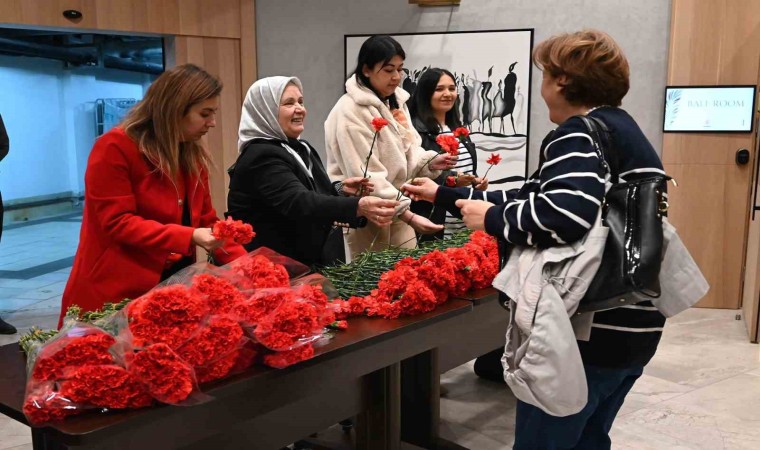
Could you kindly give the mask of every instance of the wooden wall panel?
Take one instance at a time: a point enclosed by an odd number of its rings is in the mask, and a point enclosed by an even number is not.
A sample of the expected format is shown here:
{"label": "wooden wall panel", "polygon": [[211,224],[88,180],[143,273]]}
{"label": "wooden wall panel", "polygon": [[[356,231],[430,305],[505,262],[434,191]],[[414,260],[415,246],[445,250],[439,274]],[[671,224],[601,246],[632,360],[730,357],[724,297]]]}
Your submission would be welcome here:
{"label": "wooden wall panel", "polygon": [[[241,23],[241,0],[1,0],[0,5],[0,23],[91,30],[97,29],[115,31],[177,35],[239,38]],[[78,21],[72,21],[63,17],[62,12],[67,9],[75,9],[83,13],[83,18]]]}
{"label": "wooden wall panel", "polygon": [[241,10],[240,17],[240,33],[241,37],[240,42],[241,80],[241,105],[242,103],[242,97],[246,94],[248,89],[257,78],[257,61],[256,42],[255,0],[240,0],[240,6]]}
{"label": "wooden wall panel", "polygon": [[724,21],[725,7],[726,0],[673,0],[671,23],[671,35],[669,55],[668,84],[672,85],[701,84],[714,84],[718,81],[719,66],[715,63],[719,60],[721,40],[716,34],[716,30],[721,30],[721,25]]}
{"label": "wooden wall panel", "polygon": [[[754,0],[726,0],[725,28],[728,32],[722,33],[722,40],[720,60],[720,70],[718,80],[718,84],[747,84],[752,85],[758,83],[758,55],[760,55],[760,1]],[[705,34],[718,35],[717,30],[711,33],[705,30]]]}
{"label": "wooden wall panel", "polygon": [[[56,27],[92,28],[97,26],[95,12],[95,0],[1,0],[0,5],[0,23],[29,24]],[[83,13],[83,19],[76,21],[72,21],[63,17],[62,12],[69,9],[77,10]]]}
{"label": "wooden wall panel", "polygon": [[[679,234],[710,284],[711,288],[707,296],[699,303],[699,307],[726,308],[735,309],[739,307],[744,241],[746,218],[743,212],[748,198],[745,183],[741,182],[742,178],[738,172],[745,170],[747,166],[698,164],[665,164],[665,170],[678,181],[678,187],[669,186],[669,220],[676,226]],[[735,220],[725,220],[738,214]]]}
{"label": "wooden wall panel", "polygon": [[153,0],[97,0],[96,12],[98,27],[102,29],[156,33],[176,35],[181,33],[178,9],[178,2],[173,0],[168,1],[164,0],[157,1]]}
{"label": "wooden wall panel", "polygon": [[[753,165],[738,166],[735,161],[736,150],[747,148],[755,159],[754,134],[690,134],[666,133],[663,139],[662,159],[667,171],[677,179],[679,187],[670,189],[671,219],[711,285],[711,291],[699,306],[736,309],[741,305],[743,277]],[[758,60],[760,56],[760,2],[751,0],[673,0],[668,78],[669,85],[756,84],[758,79]]]}
{"label": "wooden wall panel", "polygon": [[211,73],[219,77],[224,85],[221,97],[220,109],[217,114],[216,127],[208,133],[206,142],[214,163],[210,175],[210,179],[213,204],[220,216],[226,211],[226,197],[229,180],[225,170],[237,159],[237,136],[241,107],[240,62],[239,64],[240,46],[239,40],[231,39],[187,37],[176,37],[175,42],[175,51],[176,65],[190,62],[201,66]]}

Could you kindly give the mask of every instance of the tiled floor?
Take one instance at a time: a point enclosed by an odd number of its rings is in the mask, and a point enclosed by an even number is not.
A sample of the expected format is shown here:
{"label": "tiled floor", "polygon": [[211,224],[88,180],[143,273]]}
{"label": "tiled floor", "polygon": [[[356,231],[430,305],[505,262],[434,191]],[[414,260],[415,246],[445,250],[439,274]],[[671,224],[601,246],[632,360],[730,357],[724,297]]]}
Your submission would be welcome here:
{"label": "tiled floor", "polygon": [[[70,272],[71,266],[78,242],[81,223],[81,214],[63,216],[27,224],[14,225],[4,229],[0,249],[0,317],[17,327],[21,333],[31,326],[35,325],[45,328],[55,327],[60,309],[60,299]],[[0,344],[6,343],[10,339],[18,340],[17,336],[0,336]]]}
{"label": "tiled floor", "polygon": [[[629,395],[612,429],[613,449],[638,449],[677,450],[694,449],[724,450],[760,448],[760,361],[760,350],[757,345],[748,343],[743,322],[735,320],[736,311],[692,309],[669,321],[657,354]],[[50,328],[55,326],[59,312],[61,295],[70,267],[56,267],[73,256],[76,246],[80,217],[69,218],[4,231],[0,254],[0,285],[0,314],[22,331],[32,325]],[[499,450],[511,448],[514,435],[515,399],[507,388],[499,384],[477,379],[470,363],[446,373],[441,379],[448,392],[441,402],[442,436],[474,450]],[[0,415],[0,450],[27,450],[31,448],[30,429]],[[19,336],[0,336],[0,346],[17,341]],[[46,248],[57,248],[56,252],[32,250],[34,241]]]}
{"label": "tiled floor", "polygon": [[[759,345],[748,343],[743,322],[735,320],[736,311],[726,310],[692,309],[668,321],[658,352],[628,396],[611,432],[614,449],[636,449],[681,450],[687,449],[732,450],[760,448],[760,359]],[[511,448],[514,437],[515,400],[508,388],[474,377],[471,363],[446,373],[441,382],[449,391],[441,405],[442,424],[441,433],[447,438],[474,450],[498,450]]]}

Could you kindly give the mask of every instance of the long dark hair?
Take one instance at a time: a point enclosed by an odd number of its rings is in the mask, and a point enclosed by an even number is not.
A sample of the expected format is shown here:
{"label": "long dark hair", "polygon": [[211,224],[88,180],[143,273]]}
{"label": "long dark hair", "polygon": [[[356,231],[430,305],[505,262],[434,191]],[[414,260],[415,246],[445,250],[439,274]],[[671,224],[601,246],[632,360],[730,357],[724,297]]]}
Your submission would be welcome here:
{"label": "long dark hair", "polygon": [[[450,71],[440,68],[429,68],[423,72],[418,80],[412,103],[411,114],[419,120],[425,127],[428,132],[437,133],[441,131],[440,126],[436,119],[431,107],[431,99],[442,76],[447,74],[456,84],[456,79]],[[445,118],[445,122],[451,131],[463,125],[459,116],[459,109],[460,101],[458,95],[452,108],[446,112]]]}
{"label": "long dark hair", "polygon": [[[358,54],[356,67],[352,75],[355,75],[358,82],[371,90],[379,97],[384,100],[372,86],[369,78],[364,75],[363,70],[364,65],[371,69],[378,63],[387,64],[394,56],[400,56],[404,61],[405,57],[405,52],[401,45],[393,38],[387,35],[374,35],[367,39],[362,45]],[[390,103],[391,109],[398,109],[398,102],[395,95],[391,95],[388,99]]]}

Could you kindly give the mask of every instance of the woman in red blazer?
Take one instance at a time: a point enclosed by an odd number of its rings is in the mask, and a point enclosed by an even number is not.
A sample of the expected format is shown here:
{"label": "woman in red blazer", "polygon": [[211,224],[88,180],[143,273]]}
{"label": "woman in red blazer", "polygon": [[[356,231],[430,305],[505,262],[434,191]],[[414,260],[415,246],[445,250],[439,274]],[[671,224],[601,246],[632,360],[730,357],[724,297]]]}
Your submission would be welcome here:
{"label": "woman in red blazer", "polygon": [[138,297],[175,272],[195,262],[197,245],[212,253],[216,261],[224,263],[246,253],[242,246],[217,240],[212,236],[210,227],[219,219],[211,203],[208,178],[209,156],[200,140],[214,124],[222,85],[218,80],[199,67],[189,64],[176,67],[164,73],[151,85],[142,101],[136,105],[121,124],[98,139],[90,154],[85,176],[85,205],[79,245],[70,277],[63,294],[60,327],[67,308],[76,304],[85,311],[97,310],[105,303]]}

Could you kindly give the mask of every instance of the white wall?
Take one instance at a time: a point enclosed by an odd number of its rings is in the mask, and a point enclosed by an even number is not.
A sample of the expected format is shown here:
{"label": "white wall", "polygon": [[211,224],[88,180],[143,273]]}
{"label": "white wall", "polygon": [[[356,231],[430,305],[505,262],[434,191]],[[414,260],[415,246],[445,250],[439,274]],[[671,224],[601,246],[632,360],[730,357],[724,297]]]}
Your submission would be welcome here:
{"label": "white wall", "polygon": [[[633,2],[626,0],[463,0],[459,7],[420,7],[405,0],[257,0],[256,8],[258,76],[296,75],[303,81],[308,115],[304,137],[324,154],[323,121],[343,91],[343,34],[366,34],[535,28],[534,44],[554,34],[586,28],[598,28],[611,34],[625,50],[632,68],[631,89],[623,105],[637,120],[659,153],[662,142],[662,122],[664,89],[666,78],[670,21],[670,0],[640,0]],[[548,112],[540,96],[541,72],[533,70],[530,134],[531,166],[536,167],[538,148],[545,134],[554,127],[548,120]]]}
{"label": "white wall", "polygon": [[62,62],[38,58],[0,56],[0,110],[10,138],[10,153],[0,164],[0,190],[6,203],[21,199],[69,192],[76,196],[84,192],[84,172],[87,158],[96,136],[94,112],[96,98],[119,97],[141,98],[151,79],[149,75],[97,68],[65,68]]}

